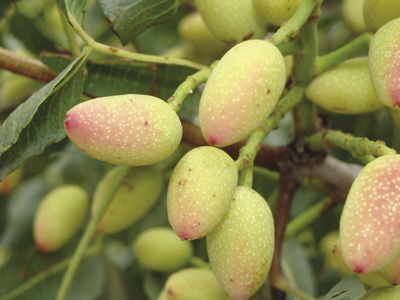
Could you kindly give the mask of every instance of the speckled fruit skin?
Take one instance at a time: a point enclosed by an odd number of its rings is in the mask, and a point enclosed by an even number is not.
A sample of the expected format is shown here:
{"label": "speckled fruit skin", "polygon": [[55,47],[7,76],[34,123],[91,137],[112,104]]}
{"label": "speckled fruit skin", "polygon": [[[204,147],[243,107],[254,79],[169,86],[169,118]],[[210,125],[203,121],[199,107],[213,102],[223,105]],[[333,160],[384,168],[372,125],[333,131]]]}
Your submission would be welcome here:
{"label": "speckled fruit skin", "polygon": [[267,203],[260,195],[250,188],[240,186],[236,188],[233,200],[227,212],[221,221],[207,236],[207,249],[212,269],[218,281],[224,289],[233,300],[244,300],[250,298],[261,286],[267,276],[271,263],[274,250],[274,223],[271,211]]}
{"label": "speckled fruit skin", "polygon": [[168,219],[173,229],[180,238],[186,240],[194,240],[205,236],[220,221],[227,209],[232,199],[237,182],[238,176],[238,170],[232,158],[222,150],[208,146],[196,148],[187,153],[180,161],[175,168],[171,176],[168,189],[167,200]]}
{"label": "speckled fruit skin", "polygon": [[375,32],[381,28],[385,24],[395,19],[400,17],[400,1],[396,0],[365,0],[363,10],[363,17],[368,31]]}
{"label": "speckled fruit skin", "polygon": [[165,285],[165,290],[167,295],[167,299],[172,300],[222,300],[226,300],[228,299],[226,294],[216,279],[212,271],[208,269],[200,268],[189,268],[177,272],[171,275],[168,279]]}
{"label": "speckled fruit skin", "polygon": [[138,166],[154,164],[166,158],[176,150],[182,138],[182,125],[177,115],[167,103],[158,98],[146,95],[119,95],[94,99],[80,104],[71,109],[66,115],[64,123],[67,134],[73,143],[83,151],[97,159],[114,164],[133,166]]}
{"label": "speckled fruit skin", "polygon": [[281,25],[282,22],[289,20],[296,11],[301,4],[302,0],[288,0],[284,1],[280,0],[252,0],[254,8],[261,18],[270,24],[277,26]]}
{"label": "speckled fruit skin", "polygon": [[[332,254],[335,264],[333,267],[338,273],[339,277],[344,278],[354,273],[349,267],[344,260],[341,251],[339,238],[331,248]],[[372,272],[367,274],[358,274],[359,279],[366,285],[372,288],[377,288],[390,286],[379,274],[378,272]]]}
{"label": "speckled fruit skin", "polygon": [[369,51],[369,69],[372,85],[378,97],[384,105],[394,109],[400,110],[400,18],[399,18],[388,23],[378,30],[372,39]]}
{"label": "speckled fruit skin", "polygon": [[367,164],[356,178],[349,192],[340,220],[340,234],[342,254],[345,261],[352,270],[357,273],[368,273],[376,271],[388,264],[400,255],[400,228],[399,224],[400,212],[400,155],[387,155],[378,158]]}
{"label": "speckled fruit skin", "polygon": [[223,57],[213,71],[207,82],[200,101],[199,112],[199,118],[202,134],[210,145],[221,147],[233,144],[247,137],[271,114],[283,91],[286,79],[286,68],[284,60],[279,50],[273,44],[260,40],[250,40],[237,45],[228,51]]}
{"label": "speckled fruit skin", "polygon": [[[163,177],[160,171],[150,166],[134,167],[130,168],[122,181],[102,218],[97,227],[97,231],[103,233],[114,233],[125,229],[144,216],[153,206],[161,194],[163,187]],[[95,215],[101,205],[114,177],[118,176],[119,173],[123,171],[123,167],[119,166],[113,168],[105,175],[96,188],[93,198],[91,209],[92,215]]]}
{"label": "speckled fruit skin", "polygon": [[189,44],[198,55],[202,56],[206,56],[213,60],[219,59],[229,48],[229,45],[225,44],[212,33],[205,24],[201,16],[198,12],[193,12],[183,17],[179,24],[178,29],[179,34],[182,39]]}
{"label": "speckled fruit skin", "polygon": [[340,114],[358,114],[376,111],[385,107],[377,97],[372,86],[368,69],[368,57],[362,57],[349,60],[334,68],[328,71],[323,73],[312,80],[306,90],[306,97],[315,103],[328,111]]}
{"label": "speckled fruit skin", "polygon": [[399,285],[400,283],[400,257],[397,257],[396,259],[378,271],[381,277],[382,277],[390,284],[394,286]]}
{"label": "speckled fruit skin", "polygon": [[45,196],[37,210],[34,220],[33,229],[34,239],[37,247],[40,251],[47,252],[51,252],[59,249],[67,243],[77,232],[83,223],[87,214],[89,205],[89,198],[85,190],[78,186],[72,185],[64,185],[53,190]]}
{"label": "speckled fruit skin", "polygon": [[341,7],[343,16],[346,23],[352,32],[356,34],[360,34],[366,31],[366,26],[364,21],[363,12],[364,0],[344,0]]}
{"label": "speckled fruit skin", "polygon": [[233,45],[249,39],[260,39],[264,38],[267,32],[267,23],[259,17],[253,7],[252,0],[243,0],[239,1],[235,0],[221,0],[217,1],[213,0],[195,0],[196,7],[208,28],[222,41],[229,45]]}
{"label": "speckled fruit skin", "polygon": [[141,233],[134,241],[133,248],[136,258],[141,265],[147,269],[165,273],[170,273],[182,268],[187,264],[193,253],[193,249],[192,244],[188,241],[181,241],[172,229],[164,227],[158,227],[149,229]]}
{"label": "speckled fruit skin", "polygon": [[365,298],[362,298],[362,300],[398,300],[399,298],[400,292],[400,288],[398,287],[384,287],[386,288],[382,288],[375,290]]}

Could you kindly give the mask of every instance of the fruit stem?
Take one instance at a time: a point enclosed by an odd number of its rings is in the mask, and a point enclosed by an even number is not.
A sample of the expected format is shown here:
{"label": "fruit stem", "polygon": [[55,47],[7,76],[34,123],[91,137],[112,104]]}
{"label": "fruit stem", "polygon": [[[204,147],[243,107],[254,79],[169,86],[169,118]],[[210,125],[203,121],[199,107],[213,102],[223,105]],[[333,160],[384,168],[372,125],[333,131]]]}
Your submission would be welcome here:
{"label": "fruit stem", "polygon": [[187,77],[185,81],[180,84],[172,96],[168,99],[168,103],[174,110],[176,112],[180,111],[181,106],[187,95],[193,92],[193,90],[201,84],[206,82],[210,76],[218,61],[213,62],[208,68],[203,69]]}
{"label": "fruit stem", "polygon": [[299,215],[294,219],[287,224],[285,232],[284,239],[287,240],[295,236],[298,232],[302,230],[312,223],[331,208],[338,203],[329,197],[324,197],[321,201],[309,208]]}
{"label": "fruit stem", "polygon": [[106,210],[116,191],[126,174],[129,169],[129,166],[124,166],[122,170],[114,177],[106,194],[104,198],[103,202],[96,213],[92,218],[87,226],[83,235],[73,255],[72,259],[64,276],[56,298],[56,300],[63,300],[66,298],[68,290],[72,282],[74,276],[79,265],[92,238],[96,231],[97,226]]}
{"label": "fruit stem", "polygon": [[315,151],[320,150],[327,147],[327,145],[339,147],[351,153],[354,157],[358,159],[365,164],[371,161],[376,157],[387,155],[393,155],[397,153],[394,149],[387,147],[383,141],[371,141],[365,137],[364,138],[356,137],[350,134],[342,132],[338,130],[334,130],[328,129],[325,134],[317,133],[309,137],[306,142],[310,148]]}
{"label": "fruit stem", "polygon": [[243,170],[241,170],[240,175],[239,184],[237,185],[241,186],[244,186],[250,188],[252,188],[253,178],[253,163],[249,163],[249,164],[245,166]]}
{"label": "fruit stem", "polygon": [[267,40],[276,46],[280,45],[289,37],[294,37],[298,35],[302,26],[303,26],[306,21],[314,21],[314,16],[310,16],[314,10],[315,7],[319,7],[321,0],[316,1],[314,0],[303,0],[301,4],[297,10],[291,18],[286,22],[282,23],[280,28],[278,30],[273,36]]}
{"label": "fruit stem", "polygon": [[14,73],[18,74],[40,81],[45,82],[49,82],[58,76],[58,75],[40,61],[35,59],[16,54],[4,48],[0,47],[0,69],[4,69]]}
{"label": "fruit stem", "polygon": [[299,298],[303,300],[317,300],[313,297],[312,297],[304,292],[290,285],[289,284],[284,277],[281,277],[274,281],[274,286],[280,290],[298,297]]}
{"label": "fruit stem", "polygon": [[361,35],[355,39],[351,42],[345,45],[340,48],[325,55],[317,58],[317,60],[314,69],[314,75],[317,75],[351,58],[357,57],[368,49],[372,38],[374,34],[366,32]]}
{"label": "fruit stem", "polygon": [[61,19],[65,35],[66,35],[70,49],[69,49],[73,56],[79,56],[80,54],[80,49],[75,37],[75,34],[73,30],[68,22],[67,18],[59,6],[57,4],[58,10],[58,12]]}
{"label": "fruit stem", "polygon": [[237,166],[239,171],[243,170],[245,165],[253,164],[256,155],[260,148],[259,144],[264,140],[264,139],[271,131],[279,126],[279,121],[283,118],[286,113],[292,109],[302,100],[304,93],[305,87],[298,85],[291,90],[279,101],[274,110],[271,114],[261,126],[251,134],[245,146],[240,149],[240,153],[238,158],[235,162]]}
{"label": "fruit stem", "polygon": [[130,60],[157,64],[174,65],[184,66],[199,70],[206,68],[206,66],[189,60],[179,58],[158,56],[138,53],[136,53],[113,47],[103,44],[97,42],[91,37],[87,34],[81,26],[74,18],[71,13],[68,12],[68,18],[72,26],[76,32],[84,41],[87,45],[97,52],[106,54],[130,59]]}

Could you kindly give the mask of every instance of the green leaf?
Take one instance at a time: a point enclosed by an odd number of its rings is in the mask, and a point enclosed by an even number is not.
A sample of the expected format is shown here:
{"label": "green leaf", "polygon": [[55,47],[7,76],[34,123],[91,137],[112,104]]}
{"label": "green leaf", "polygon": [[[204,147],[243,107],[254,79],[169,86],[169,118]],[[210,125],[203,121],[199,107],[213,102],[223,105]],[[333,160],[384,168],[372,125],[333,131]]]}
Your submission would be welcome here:
{"label": "green leaf", "polygon": [[282,251],[283,256],[282,263],[282,267],[285,275],[290,285],[294,286],[312,296],[314,295],[315,289],[314,276],[308,261],[307,257],[301,244],[296,238],[292,238],[284,243]]}
{"label": "green leaf", "polygon": [[361,281],[356,274],[352,274],[341,281],[331,289],[327,295],[322,300],[353,300],[358,299],[366,293],[365,287]]}
{"label": "green leaf", "polygon": [[69,21],[69,17],[68,13],[69,11],[76,21],[82,25],[83,25],[84,18],[87,8],[89,4],[89,0],[78,0],[80,1],[72,0],[56,0],[56,1],[66,16]]}
{"label": "green leaf", "polygon": [[[27,261],[29,258],[15,260],[4,268],[0,270],[0,276],[2,280],[0,283],[0,300],[24,300],[28,299],[55,300],[64,272],[57,272],[52,274],[41,280],[41,274],[47,270],[51,271],[48,265],[49,263],[56,265],[55,261],[50,255],[43,259],[42,256],[36,255],[33,261]],[[94,300],[101,296],[105,284],[106,274],[104,263],[98,256],[89,256],[83,260],[76,273],[67,296],[66,300]],[[21,279],[21,273],[26,269],[29,279]],[[29,282],[33,283],[27,287],[23,285]],[[44,260],[48,261],[45,264]]]}
{"label": "green leaf", "polygon": [[41,153],[49,145],[59,141],[66,136],[63,123],[67,111],[80,102],[80,97],[83,89],[84,77],[78,72],[83,64],[89,52],[83,51],[82,56],[73,61],[69,66],[52,81],[30,97],[27,101],[22,104],[7,118],[0,128],[0,180],[4,180],[5,176],[22,165],[26,159]]}
{"label": "green leaf", "polygon": [[170,21],[175,14],[179,5],[180,0],[97,0],[97,2],[110,23],[111,27],[120,39],[124,46],[128,43],[140,33],[152,26]]}

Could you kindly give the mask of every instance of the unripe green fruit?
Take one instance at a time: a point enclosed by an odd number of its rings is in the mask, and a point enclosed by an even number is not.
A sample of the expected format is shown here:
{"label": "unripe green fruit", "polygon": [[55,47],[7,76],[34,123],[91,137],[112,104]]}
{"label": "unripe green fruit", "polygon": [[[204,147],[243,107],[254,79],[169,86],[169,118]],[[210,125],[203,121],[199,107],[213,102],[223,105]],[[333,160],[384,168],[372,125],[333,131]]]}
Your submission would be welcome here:
{"label": "unripe green fruit", "polygon": [[193,249],[192,244],[188,241],[181,241],[172,229],[159,227],[160,228],[151,228],[141,233],[134,242],[133,247],[134,252],[139,263],[144,267],[148,269],[160,272],[167,273],[173,272],[184,267],[187,264],[193,253]]}
{"label": "unripe green fruit", "polygon": [[194,0],[196,6],[204,21],[207,26],[219,39],[227,44],[232,45],[250,39],[262,39],[266,34],[267,24],[257,14],[252,5],[252,0],[243,0],[239,1],[235,0],[221,0],[217,1],[213,0]]}
{"label": "unripe green fruit", "polygon": [[80,104],[71,109],[66,115],[66,119],[64,123],[66,132],[73,143],[83,151],[97,159],[114,164],[136,166],[154,164],[170,156],[177,149],[182,137],[182,125],[174,110],[164,101],[155,97],[144,95],[120,95],[94,99]]}
{"label": "unripe green fruit", "polygon": [[369,32],[370,31],[375,32],[387,23],[395,19],[400,17],[400,1],[396,0],[365,0],[363,9],[363,13],[364,21]]}
{"label": "unripe green fruit", "polygon": [[273,25],[278,26],[283,22],[289,20],[296,11],[301,4],[302,0],[288,0],[284,1],[280,0],[252,0],[255,11],[259,14],[259,16],[267,22]]}
{"label": "unripe green fruit", "polygon": [[400,174],[400,155],[385,155],[374,160],[366,165],[356,178],[351,187],[341,216],[340,225],[340,233],[342,254],[348,266],[356,273],[368,273],[376,271],[384,267],[400,255],[400,229],[399,225],[400,213],[400,196],[399,192],[400,186],[399,182]]}
{"label": "unripe green fruit", "polygon": [[237,182],[238,176],[238,170],[232,158],[222,150],[208,146],[196,148],[187,153],[179,162],[172,173],[168,189],[167,199],[168,219],[173,229],[180,238],[186,240],[191,240],[203,237],[213,228],[217,225],[226,211],[232,199]]}
{"label": "unripe green fruit", "polygon": [[378,271],[379,275],[385,279],[388,283],[394,286],[400,284],[400,257],[397,257],[396,259]]}
{"label": "unripe green fruit", "polygon": [[171,300],[227,300],[227,295],[216,279],[212,271],[208,269],[190,268],[176,272],[169,277],[165,285],[165,289],[167,294],[167,299]]}
{"label": "unripe green fruit", "polygon": [[[152,167],[138,167],[130,168],[117,189],[112,200],[97,227],[97,231],[103,233],[114,233],[125,229],[144,216],[153,206],[159,197],[163,189],[163,177],[160,171]],[[105,196],[116,176],[123,171],[123,167],[119,166],[110,170],[101,181],[98,185],[94,194],[91,210],[94,216],[102,204]]]}
{"label": "unripe green fruit", "polygon": [[365,298],[362,299],[364,300],[398,300],[399,298],[400,292],[400,288],[398,287],[385,287],[383,288],[382,288],[375,290]]}
{"label": "unripe green fruit", "polygon": [[400,52],[399,48],[400,42],[400,18],[399,18],[384,25],[373,37],[370,45],[369,54],[369,69],[372,85],[378,97],[384,105],[394,109],[400,110]]}
{"label": "unripe green fruit", "polygon": [[270,268],[274,250],[274,223],[271,211],[267,203],[260,195],[250,188],[240,186],[236,188],[231,205],[221,221],[207,236],[207,248],[211,266],[218,281],[231,298],[235,300],[244,300],[250,298],[261,286],[264,282]]}
{"label": "unripe green fruit", "polygon": [[[344,278],[354,273],[349,267],[344,260],[341,252],[339,239],[337,239],[336,242],[331,249],[333,257],[335,264],[334,268],[337,272],[340,277]],[[373,272],[366,274],[358,274],[359,279],[363,282],[363,284],[367,285],[373,288],[377,288],[389,286],[389,284],[380,276],[378,272]]]}
{"label": "unripe green fruit", "polygon": [[185,16],[180,22],[178,28],[178,32],[182,39],[186,42],[193,48],[195,52],[202,56],[208,56],[214,60],[220,58],[229,48],[229,46],[216,37],[208,28],[205,24],[201,16],[198,12],[194,12]]}
{"label": "unripe green fruit", "polygon": [[260,40],[252,40],[238,44],[226,53],[214,69],[206,84],[200,101],[199,112],[200,125],[203,135],[209,144],[219,147],[230,145],[244,139],[260,126],[273,110],[283,91],[286,80],[286,69],[284,60],[279,50],[273,44]]}
{"label": "unripe green fruit", "polygon": [[37,210],[34,221],[33,230],[35,242],[37,247],[40,251],[49,252],[57,250],[66,244],[76,233],[83,223],[87,214],[89,203],[87,192],[80,187],[72,185],[64,185],[53,190],[45,196]]}
{"label": "unripe green fruit", "polygon": [[342,13],[346,23],[350,29],[350,30],[356,34],[360,34],[366,31],[366,26],[364,21],[363,12],[364,0],[344,0],[342,3]]}
{"label": "unripe green fruit", "polygon": [[372,87],[368,69],[368,57],[362,57],[349,60],[334,68],[328,71],[323,73],[312,80],[306,90],[306,97],[323,108],[329,111],[341,114],[358,114],[370,112],[378,110],[384,107],[377,97]]}

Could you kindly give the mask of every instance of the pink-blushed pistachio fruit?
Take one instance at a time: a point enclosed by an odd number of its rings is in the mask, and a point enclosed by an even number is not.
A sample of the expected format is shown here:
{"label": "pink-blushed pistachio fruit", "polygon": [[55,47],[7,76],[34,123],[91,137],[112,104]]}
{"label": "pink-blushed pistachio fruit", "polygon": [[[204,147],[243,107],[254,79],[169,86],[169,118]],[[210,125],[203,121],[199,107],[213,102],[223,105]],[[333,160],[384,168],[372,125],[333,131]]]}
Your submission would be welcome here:
{"label": "pink-blushed pistachio fruit", "polygon": [[285,1],[279,0],[252,0],[254,8],[258,15],[268,23],[276,26],[280,26],[282,22],[289,20],[296,11],[301,4],[302,0],[289,0]]}
{"label": "pink-blushed pistachio fruit", "polygon": [[[131,167],[128,171],[114,195],[112,200],[97,227],[97,231],[103,233],[115,233],[129,227],[145,215],[153,206],[161,194],[163,187],[163,177],[161,172],[156,168],[149,166]],[[91,210],[94,216],[104,201],[105,196],[116,176],[123,171],[124,167],[118,166],[112,169],[105,175],[96,188],[93,198]]]}
{"label": "pink-blushed pistachio fruit", "polygon": [[274,250],[274,223],[271,211],[266,201],[255,191],[247,187],[238,186],[236,190],[229,208],[221,221],[207,236],[207,249],[211,265],[215,275],[218,281],[224,289],[233,300],[244,300],[250,298],[261,286],[267,276],[271,263]]}
{"label": "pink-blushed pistachio fruit", "polygon": [[356,34],[360,34],[366,31],[366,26],[364,21],[363,12],[364,0],[343,0],[341,8],[342,12],[345,22],[351,31]]}
{"label": "pink-blushed pistachio fruit", "polygon": [[400,284],[400,257],[397,257],[396,259],[378,271],[379,274],[390,284],[394,286]]}
{"label": "pink-blushed pistachio fruit", "polygon": [[199,113],[200,126],[204,137],[210,145],[221,147],[233,144],[245,138],[261,125],[274,109],[283,91],[286,80],[286,68],[284,60],[279,50],[271,43],[261,40],[252,40],[238,44],[227,52],[216,66],[208,80],[200,100]]}
{"label": "pink-blushed pistachio fruit", "polygon": [[67,134],[73,143],[83,151],[97,159],[115,164],[133,166],[138,166],[154,164],[170,156],[177,149],[182,137],[182,125],[174,110],[165,102],[158,98],[146,95],[120,95],[93,99],[73,107],[66,115],[64,123]]}
{"label": "pink-blushed pistachio fruit", "polygon": [[368,57],[361,57],[346,61],[340,65],[325,72],[313,79],[306,90],[306,95],[308,99],[325,109],[331,112],[342,114],[358,114],[376,111],[383,108],[384,106],[376,95],[372,86],[368,68]]}
{"label": "pink-blushed pistachio fruit", "polygon": [[365,0],[363,8],[363,17],[368,31],[374,32],[374,33],[387,23],[395,19],[400,17],[400,1],[396,0]]}
{"label": "pink-blushed pistachio fruit", "polygon": [[196,148],[187,153],[180,161],[175,168],[171,176],[168,189],[167,200],[168,219],[172,227],[178,236],[184,240],[194,240],[205,236],[210,230],[216,226],[223,216],[227,209],[232,199],[237,183],[238,175],[238,171],[234,161],[230,156],[220,149],[208,146]]}
{"label": "pink-blushed pistachio fruit", "polygon": [[[378,30],[372,39],[369,51],[369,69],[372,85],[378,97],[383,104],[394,109],[400,110],[400,17],[386,24]],[[395,0],[400,6],[400,1]]]}
{"label": "pink-blushed pistachio fruit", "polygon": [[400,255],[400,155],[385,155],[374,160],[366,165],[356,178],[351,187],[340,220],[340,234],[342,254],[344,259],[349,267],[356,273],[368,273],[376,271],[388,264]]}
{"label": "pink-blushed pistachio fruit", "polygon": [[77,232],[83,223],[88,212],[89,198],[85,190],[78,186],[70,185],[64,185],[53,190],[45,196],[37,210],[35,215],[33,229],[34,239],[37,247],[40,251],[47,252],[56,251],[66,244]]}
{"label": "pink-blushed pistachio fruit", "polygon": [[136,238],[133,244],[133,250],[138,261],[144,268],[165,273],[170,273],[180,269],[187,265],[189,260],[193,254],[193,247],[190,241],[181,241],[172,229],[165,227],[158,227],[145,230]]}
{"label": "pink-blushed pistachio fruit", "polygon": [[[337,240],[331,248],[331,253],[335,264],[332,266],[338,273],[339,277],[344,278],[354,273],[346,263],[343,258],[340,246],[339,235],[337,235]],[[378,272],[372,272],[367,274],[358,274],[359,279],[366,285],[372,288],[386,287],[390,285],[380,276]]]}
{"label": "pink-blushed pistachio fruit", "polygon": [[212,271],[204,268],[189,268],[177,272],[171,275],[168,279],[165,285],[165,289],[168,300],[218,300],[228,300],[228,297],[216,279]]}
{"label": "pink-blushed pistachio fruit", "polygon": [[227,44],[232,45],[251,39],[260,39],[264,38],[267,32],[267,23],[259,17],[253,7],[252,0],[243,0],[239,1],[235,0],[221,0],[217,1],[213,0],[195,0],[196,7],[210,31],[222,41]]}

